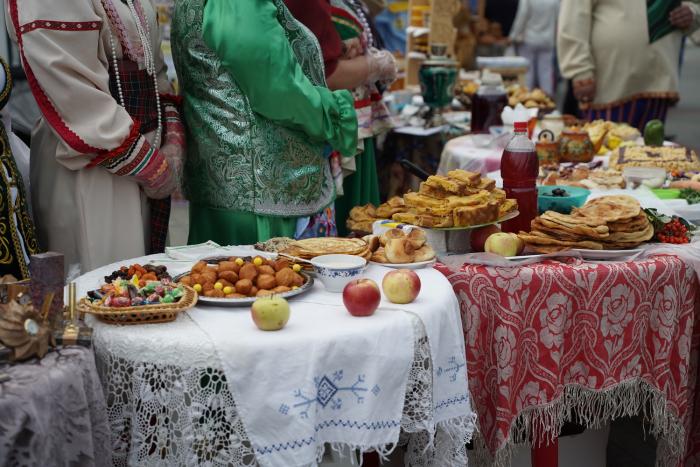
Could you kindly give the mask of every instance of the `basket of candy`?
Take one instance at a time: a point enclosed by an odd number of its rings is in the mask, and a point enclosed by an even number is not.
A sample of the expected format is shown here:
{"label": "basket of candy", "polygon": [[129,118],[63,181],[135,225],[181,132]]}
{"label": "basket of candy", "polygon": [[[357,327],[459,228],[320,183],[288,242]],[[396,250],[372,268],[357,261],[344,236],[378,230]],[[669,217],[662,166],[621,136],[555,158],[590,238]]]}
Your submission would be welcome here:
{"label": "basket of candy", "polygon": [[197,302],[197,293],[193,288],[183,284],[174,283],[167,274],[163,273],[153,280],[149,274],[144,281],[144,277],[136,274],[127,279],[118,274],[114,278],[107,276],[108,282],[104,283],[99,289],[88,292],[87,296],[80,301],[79,306],[80,311],[94,315],[103,321],[118,324],[131,324],[162,323],[176,320],[177,314],[194,306]]}

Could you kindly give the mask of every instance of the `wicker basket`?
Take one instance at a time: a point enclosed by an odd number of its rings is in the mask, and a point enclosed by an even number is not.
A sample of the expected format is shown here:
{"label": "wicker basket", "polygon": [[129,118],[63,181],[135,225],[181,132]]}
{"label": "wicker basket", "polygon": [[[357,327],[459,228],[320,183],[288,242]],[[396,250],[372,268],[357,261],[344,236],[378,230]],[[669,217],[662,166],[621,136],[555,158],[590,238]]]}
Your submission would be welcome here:
{"label": "wicker basket", "polygon": [[103,321],[114,324],[141,324],[162,323],[174,321],[179,313],[195,306],[198,298],[197,293],[194,289],[188,286],[182,285],[185,291],[183,296],[177,303],[167,304],[159,304],[117,308],[93,304],[85,298],[81,299],[78,306],[80,311],[94,315]]}

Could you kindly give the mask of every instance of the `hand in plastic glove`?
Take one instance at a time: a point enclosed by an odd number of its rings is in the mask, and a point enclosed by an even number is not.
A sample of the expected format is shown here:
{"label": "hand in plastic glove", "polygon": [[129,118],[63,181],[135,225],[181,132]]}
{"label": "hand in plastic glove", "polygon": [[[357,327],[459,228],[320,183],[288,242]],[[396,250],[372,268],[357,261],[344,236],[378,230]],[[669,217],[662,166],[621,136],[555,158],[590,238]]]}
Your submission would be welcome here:
{"label": "hand in plastic glove", "polygon": [[389,84],[396,80],[397,73],[397,69],[394,56],[389,51],[372,48],[368,52],[367,56],[369,72],[368,77],[368,83],[383,82],[381,83]]}

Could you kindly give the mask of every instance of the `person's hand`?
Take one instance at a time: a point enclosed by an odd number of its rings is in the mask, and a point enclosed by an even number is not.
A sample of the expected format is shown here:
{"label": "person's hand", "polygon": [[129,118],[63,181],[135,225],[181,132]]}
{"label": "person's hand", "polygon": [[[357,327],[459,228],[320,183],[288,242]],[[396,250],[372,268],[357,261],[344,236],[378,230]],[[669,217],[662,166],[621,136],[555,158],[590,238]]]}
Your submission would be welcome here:
{"label": "person's hand", "polygon": [[176,192],[179,188],[179,181],[175,172],[171,169],[169,164],[166,164],[165,169],[159,176],[153,179],[142,182],[142,186],[147,197],[153,199],[164,199]]}
{"label": "person's hand", "polygon": [[179,113],[177,109],[174,105],[167,103],[164,107],[165,115],[164,140],[159,150],[159,155],[163,157],[167,163],[167,173],[162,175],[158,182],[146,183],[143,184],[144,191],[149,198],[158,199],[164,198],[180,190],[182,178],[186,146],[185,139],[185,129],[179,117]]}
{"label": "person's hand", "polygon": [[363,51],[362,43],[359,38],[354,38],[343,41],[343,45],[344,49],[343,58],[348,59],[352,59],[362,55]]}
{"label": "person's hand", "polygon": [[589,103],[593,101],[596,95],[596,82],[594,78],[585,78],[587,79],[575,80],[573,82],[573,89],[574,95],[579,102],[584,103]]}
{"label": "person's hand", "polygon": [[689,6],[682,4],[670,12],[669,16],[669,20],[672,25],[677,28],[681,30],[689,29],[692,25],[694,20],[694,16],[693,12]]}
{"label": "person's hand", "polygon": [[367,83],[371,83],[380,82],[389,84],[396,80],[397,72],[397,68],[395,58],[389,51],[372,48],[368,52],[367,57],[369,70]]}

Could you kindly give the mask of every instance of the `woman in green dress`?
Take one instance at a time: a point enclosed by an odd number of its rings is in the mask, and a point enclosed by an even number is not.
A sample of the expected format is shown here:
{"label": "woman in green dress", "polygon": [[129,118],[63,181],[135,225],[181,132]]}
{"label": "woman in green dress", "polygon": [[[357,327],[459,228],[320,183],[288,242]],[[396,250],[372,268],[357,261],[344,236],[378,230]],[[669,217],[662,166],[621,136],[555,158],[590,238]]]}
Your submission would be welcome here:
{"label": "woman in green dress", "polygon": [[[338,196],[335,206],[339,232],[342,236],[348,233],[346,222],[353,207],[370,203],[376,206],[380,203],[379,185],[375,153],[375,137],[390,130],[392,125],[389,111],[383,102],[381,93],[376,83],[380,81],[388,85],[396,78],[396,66],[392,55],[388,51],[377,49],[369,23],[368,12],[359,0],[330,0],[330,9],[333,23],[341,39],[347,44],[359,43],[358,48],[347,47],[361,56],[367,57],[370,68],[367,81],[352,90],[356,112],[358,117],[358,148],[354,157],[342,157],[339,162],[343,169],[342,190],[342,196]],[[354,59],[352,52],[345,59]]]}
{"label": "woman in green dress", "polygon": [[281,0],[176,0],[171,36],[176,67],[184,98],[184,111],[188,134],[188,159],[185,171],[185,191],[190,203],[190,223],[189,244],[210,240],[223,244],[248,244],[278,236],[298,237],[335,234],[334,205],[335,190],[324,148],[327,144],[344,155],[353,155],[357,144],[357,121],[351,94],[346,91],[332,92],[326,88],[320,47],[310,32],[291,16]]}

